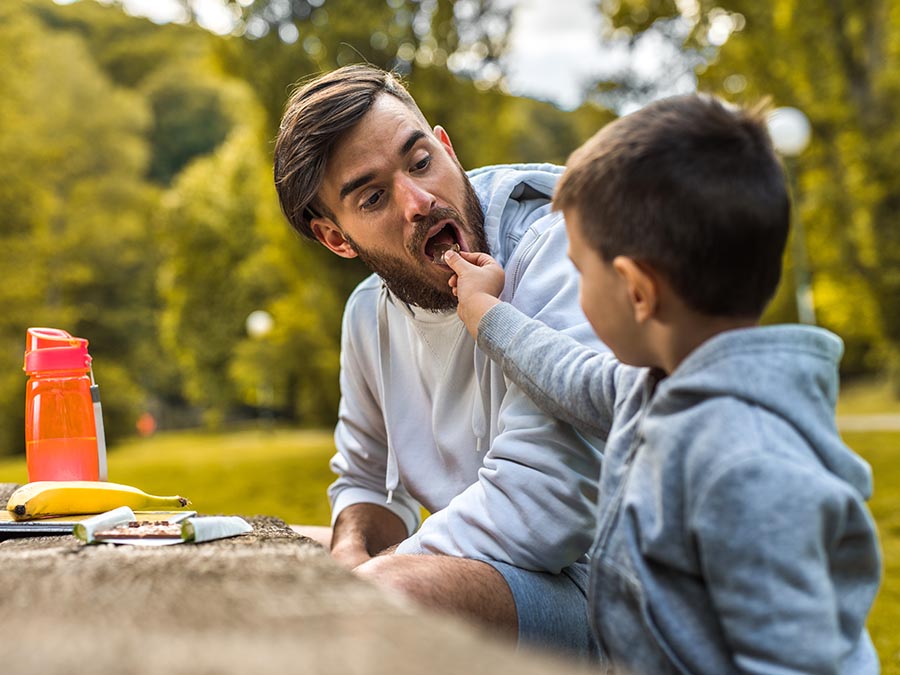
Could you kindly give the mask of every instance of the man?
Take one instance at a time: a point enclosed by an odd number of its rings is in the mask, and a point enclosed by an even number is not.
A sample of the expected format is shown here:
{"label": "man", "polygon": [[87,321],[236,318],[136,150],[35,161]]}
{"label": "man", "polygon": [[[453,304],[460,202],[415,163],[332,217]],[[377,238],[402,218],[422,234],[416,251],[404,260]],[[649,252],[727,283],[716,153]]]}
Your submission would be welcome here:
{"label": "man", "polygon": [[[275,179],[282,207],[293,228],[344,258],[359,257],[375,273],[360,284],[347,302],[343,323],[340,406],[332,467],[339,477],[329,490],[332,507],[331,555],[361,576],[432,606],[474,617],[518,636],[520,641],[591,655],[594,649],[586,614],[587,552],[592,538],[600,453],[572,428],[544,414],[479,351],[455,312],[456,300],[447,282],[453,273],[442,261],[441,252],[454,245],[465,251],[489,251],[508,271],[503,298],[526,313],[595,347],[600,347],[579,307],[576,273],[566,257],[567,242],[562,217],[551,212],[550,199],[561,168],[548,165],[488,167],[464,173],[444,128],[430,127],[409,94],[389,73],[364,65],[347,66],[307,83],[291,97],[275,149]],[[419,528],[420,506],[432,514]]]}

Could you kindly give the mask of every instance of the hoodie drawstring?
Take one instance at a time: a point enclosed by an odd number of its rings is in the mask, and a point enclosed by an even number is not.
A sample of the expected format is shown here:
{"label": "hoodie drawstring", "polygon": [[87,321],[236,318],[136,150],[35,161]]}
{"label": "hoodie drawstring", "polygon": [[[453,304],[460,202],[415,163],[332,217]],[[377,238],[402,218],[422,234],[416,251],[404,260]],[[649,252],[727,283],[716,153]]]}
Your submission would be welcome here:
{"label": "hoodie drawstring", "polygon": [[[379,367],[381,376],[380,381],[380,390],[384,419],[388,420],[392,419],[389,408],[390,402],[390,397],[386,395],[391,381],[390,364],[390,339],[388,321],[387,317],[389,294],[383,286],[379,298],[377,312],[377,332]],[[394,491],[399,486],[399,468],[391,435],[390,425],[386,423],[387,449],[387,462],[385,484],[387,495],[386,503],[391,505]]]}
{"label": "hoodie drawstring", "polygon": [[488,408],[491,398],[490,393],[489,360],[483,352],[476,348],[474,352],[474,371],[476,376],[475,391],[472,414],[472,430],[476,440],[476,453],[482,453],[488,434],[487,424],[488,414]]}

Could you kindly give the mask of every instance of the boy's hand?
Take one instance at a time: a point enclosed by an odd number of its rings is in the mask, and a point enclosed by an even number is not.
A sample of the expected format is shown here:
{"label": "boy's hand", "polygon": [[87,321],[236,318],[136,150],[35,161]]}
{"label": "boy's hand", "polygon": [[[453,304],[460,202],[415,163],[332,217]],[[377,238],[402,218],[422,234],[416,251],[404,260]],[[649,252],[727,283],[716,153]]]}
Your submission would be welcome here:
{"label": "boy's hand", "polygon": [[486,253],[472,253],[449,250],[444,255],[444,262],[456,273],[449,279],[449,284],[459,301],[457,311],[472,336],[477,337],[478,324],[486,312],[493,306],[499,303],[498,297],[503,289],[505,276],[502,267]]}

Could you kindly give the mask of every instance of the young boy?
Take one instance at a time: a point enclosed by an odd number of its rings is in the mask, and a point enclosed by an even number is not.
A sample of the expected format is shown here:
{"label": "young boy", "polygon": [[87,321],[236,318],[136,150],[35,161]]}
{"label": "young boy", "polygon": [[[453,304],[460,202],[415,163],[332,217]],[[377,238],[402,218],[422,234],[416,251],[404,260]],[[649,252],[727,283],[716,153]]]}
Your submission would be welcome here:
{"label": "young boy", "polygon": [[449,253],[444,260],[457,274],[449,281],[459,300],[458,312],[483,349],[548,412],[607,440],[600,482],[598,529],[592,553],[591,621],[606,660],[630,673],[877,673],[878,659],[864,624],[880,580],[880,556],[875,527],[865,504],[872,487],[869,467],[840,441],[833,418],[842,342],[826,330],[801,326],[758,327],[758,321],[778,283],[789,220],[789,202],[782,173],[760,113],[731,109],[709,96],[684,96],[654,103],[605,127],[571,156],[553,201],[567,220],[569,255],[581,274],[581,305],[593,328],[614,353],[596,353],[495,299],[505,283],[502,269],[486,254]]}

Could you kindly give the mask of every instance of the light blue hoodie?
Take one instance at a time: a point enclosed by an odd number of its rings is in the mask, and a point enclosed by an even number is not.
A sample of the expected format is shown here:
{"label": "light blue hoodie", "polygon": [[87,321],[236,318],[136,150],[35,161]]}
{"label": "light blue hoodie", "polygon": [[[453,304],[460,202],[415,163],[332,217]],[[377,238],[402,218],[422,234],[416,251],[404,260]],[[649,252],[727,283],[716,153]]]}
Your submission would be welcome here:
{"label": "light blue hoodie", "polygon": [[697,348],[667,378],[659,371],[624,366],[609,353],[596,354],[500,303],[481,319],[478,342],[546,411],[607,439],[600,486],[597,534],[591,557],[592,622],[606,659],[633,674],[697,673],[820,674],[877,673],[880,665],[864,624],[880,582],[880,555],[875,526],[865,504],[872,491],[870,468],[839,439],[834,420],[842,342],[826,330],[797,326],[752,328],[721,333]]}
{"label": "light blue hoodie", "polygon": [[[509,563],[523,568],[557,573],[577,561],[584,561],[595,529],[595,508],[601,453],[568,425],[546,415],[479,350],[454,311],[433,313],[399,303],[374,275],[361,283],[347,302],[343,321],[341,367],[341,400],[332,468],[339,477],[329,489],[333,520],[345,507],[362,502],[383,505],[402,519],[411,535],[396,548],[398,553],[429,553]],[[579,307],[577,273],[566,256],[567,238],[562,216],[550,210],[550,196],[562,169],[551,165],[489,166],[469,174],[485,215],[485,229],[491,249],[508,270],[504,298],[526,313],[596,348],[602,348]],[[432,513],[418,530],[420,505]]]}

